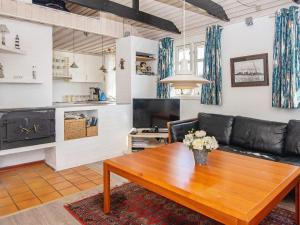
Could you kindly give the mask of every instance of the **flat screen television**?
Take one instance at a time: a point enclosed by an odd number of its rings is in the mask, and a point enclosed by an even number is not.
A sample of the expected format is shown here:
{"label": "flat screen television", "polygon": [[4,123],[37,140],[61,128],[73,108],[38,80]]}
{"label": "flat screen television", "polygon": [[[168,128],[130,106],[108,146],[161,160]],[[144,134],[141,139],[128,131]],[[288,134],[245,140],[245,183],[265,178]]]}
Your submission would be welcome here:
{"label": "flat screen television", "polygon": [[179,120],[180,116],[180,99],[142,99],[134,98],[133,101],[133,127],[136,128],[167,128],[167,122],[177,120]]}

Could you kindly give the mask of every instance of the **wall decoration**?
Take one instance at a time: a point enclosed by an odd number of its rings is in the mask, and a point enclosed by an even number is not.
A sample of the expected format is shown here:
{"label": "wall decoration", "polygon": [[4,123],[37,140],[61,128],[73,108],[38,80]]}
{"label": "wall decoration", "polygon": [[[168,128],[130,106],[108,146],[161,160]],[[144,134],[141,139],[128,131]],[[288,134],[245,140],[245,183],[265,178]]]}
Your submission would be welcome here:
{"label": "wall decoration", "polygon": [[15,47],[16,49],[20,49],[20,40],[18,35],[16,35],[15,40]]}
{"label": "wall decoration", "polygon": [[125,61],[122,57],[120,60],[120,67],[122,70],[125,69],[124,65]]}
{"label": "wall decoration", "polygon": [[0,32],[2,36],[2,43],[1,41],[2,45],[6,45],[5,34],[10,32],[9,31],[9,30],[5,24],[0,24]]}
{"label": "wall decoration", "polygon": [[36,66],[32,66],[32,77],[35,81],[37,77]]}
{"label": "wall decoration", "polygon": [[240,57],[230,59],[231,67],[231,81],[232,87],[236,87],[259,86],[268,86],[269,84],[268,60],[268,54],[266,53],[264,54],[253,55]]}
{"label": "wall decoration", "polygon": [[0,62],[0,78],[4,78],[3,66]]}

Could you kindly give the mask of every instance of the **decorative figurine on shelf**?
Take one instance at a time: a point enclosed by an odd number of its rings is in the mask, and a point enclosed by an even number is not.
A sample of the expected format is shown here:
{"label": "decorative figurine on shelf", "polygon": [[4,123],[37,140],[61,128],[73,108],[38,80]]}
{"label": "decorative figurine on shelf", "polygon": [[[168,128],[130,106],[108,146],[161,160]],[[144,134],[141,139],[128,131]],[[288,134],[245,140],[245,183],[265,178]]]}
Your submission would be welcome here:
{"label": "decorative figurine on shelf", "polygon": [[120,67],[122,70],[125,69],[124,65],[125,61],[122,57],[120,60]]}
{"label": "decorative figurine on shelf", "polygon": [[0,31],[2,35],[2,45],[6,46],[4,45],[6,45],[5,36],[6,33],[9,33],[9,30],[5,24],[0,24]]}
{"label": "decorative figurine on shelf", "polygon": [[32,69],[32,77],[35,81],[37,77],[36,76],[36,66],[33,66]]}
{"label": "decorative figurine on shelf", "polygon": [[0,78],[4,78],[3,66],[0,62]]}
{"label": "decorative figurine on shelf", "polygon": [[19,50],[20,50],[20,40],[18,35],[16,35],[15,40],[15,48]]}
{"label": "decorative figurine on shelf", "polygon": [[146,72],[146,68],[147,66],[146,62],[141,62],[140,64],[140,68],[141,72]]}

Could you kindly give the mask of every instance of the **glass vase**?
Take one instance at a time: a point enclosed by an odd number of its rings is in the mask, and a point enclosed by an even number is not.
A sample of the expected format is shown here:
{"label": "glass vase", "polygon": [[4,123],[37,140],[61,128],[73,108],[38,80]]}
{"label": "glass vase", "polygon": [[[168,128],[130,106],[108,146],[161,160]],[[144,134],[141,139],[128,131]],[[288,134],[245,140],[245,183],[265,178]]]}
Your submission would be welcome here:
{"label": "glass vase", "polygon": [[208,152],[207,150],[201,150],[203,151],[197,150],[192,149],[194,150],[192,150],[193,152],[195,163],[197,165],[205,165],[207,164]]}

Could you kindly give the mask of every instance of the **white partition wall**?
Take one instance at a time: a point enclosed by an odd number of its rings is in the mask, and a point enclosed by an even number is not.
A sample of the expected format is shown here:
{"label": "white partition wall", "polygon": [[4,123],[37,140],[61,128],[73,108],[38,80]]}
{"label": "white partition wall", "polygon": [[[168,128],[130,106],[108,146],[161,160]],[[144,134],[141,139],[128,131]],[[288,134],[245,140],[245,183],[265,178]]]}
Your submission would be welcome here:
{"label": "white partition wall", "polygon": [[[156,98],[156,94],[157,76],[138,75],[136,73],[136,56],[137,52],[152,55],[154,55],[156,59],[151,63],[152,71],[157,75],[157,64],[158,46],[158,42],[151,40],[133,36],[122,38],[117,40],[116,47],[116,93],[117,103],[131,103],[132,98]],[[120,62],[121,59],[125,60],[124,63],[124,69],[121,69]]]}

